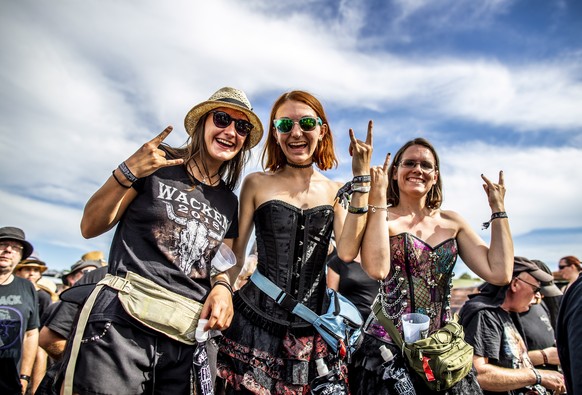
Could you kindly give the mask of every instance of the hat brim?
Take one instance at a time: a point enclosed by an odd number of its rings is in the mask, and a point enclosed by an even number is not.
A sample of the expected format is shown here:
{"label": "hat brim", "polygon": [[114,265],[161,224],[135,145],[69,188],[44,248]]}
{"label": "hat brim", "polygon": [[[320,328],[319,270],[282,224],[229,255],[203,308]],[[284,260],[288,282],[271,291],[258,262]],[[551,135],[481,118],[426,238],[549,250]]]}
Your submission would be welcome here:
{"label": "hat brim", "polygon": [[190,136],[192,136],[201,117],[213,110],[217,108],[228,108],[243,112],[247,117],[249,121],[253,126],[253,129],[248,137],[250,141],[248,149],[251,149],[259,143],[263,134],[263,127],[261,122],[257,115],[247,108],[233,103],[215,100],[203,102],[193,107],[186,115],[184,123],[186,130]]}
{"label": "hat brim", "polygon": [[541,294],[545,297],[555,297],[563,295],[562,291],[552,282],[551,284],[547,285],[542,285],[541,290]]}
{"label": "hat brim", "polygon": [[540,269],[539,269],[531,271],[527,270],[526,271],[526,272],[542,283],[548,283],[553,281],[554,279],[553,275],[550,274]]}
{"label": "hat brim", "polygon": [[43,273],[48,269],[47,266],[33,263],[23,263],[25,264],[20,263],[18,264],[17,264],[14,270],[18,270],[25,267],[35,267],[39,268],[40,272]]}
{"label": "hat brim", "polygon": [[0,240],[10,240],[15,241],[21,243],[23,247],[21,260],[22,259],[23,260],[29,257],[33,252],[33,248],[32,244],[25,240],[18,238],[7,236],[5,237],[1,237]]}

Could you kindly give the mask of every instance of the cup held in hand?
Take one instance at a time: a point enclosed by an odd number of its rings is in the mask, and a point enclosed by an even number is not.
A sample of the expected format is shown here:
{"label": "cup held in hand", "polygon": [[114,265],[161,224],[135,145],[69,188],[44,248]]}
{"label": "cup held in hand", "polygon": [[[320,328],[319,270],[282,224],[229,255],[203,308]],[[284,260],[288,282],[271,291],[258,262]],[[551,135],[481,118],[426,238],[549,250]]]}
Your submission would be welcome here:
{"label": "cup held in hand", "polygon": [[216,272],[223,272],[228,270],[235,265],[236,261],[236,257],[233,252],[226,244],[222,243],[220,246],[211,262],[212,269]]}
{"label": "cup held in hand", "polygon": [[430,323],[430,318],[426,315],[418,313],[410,313],[408,314],[403,314],[401,318],[404,337],[404,341],[408,343],[414,342],[428,336],[428,332]]}

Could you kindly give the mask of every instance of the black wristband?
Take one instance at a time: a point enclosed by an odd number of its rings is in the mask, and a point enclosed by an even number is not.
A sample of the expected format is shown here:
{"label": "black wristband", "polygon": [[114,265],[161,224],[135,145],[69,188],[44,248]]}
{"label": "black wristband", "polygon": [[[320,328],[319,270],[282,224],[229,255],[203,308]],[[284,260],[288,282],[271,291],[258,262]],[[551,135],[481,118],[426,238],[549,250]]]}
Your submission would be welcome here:
{"label": "black wristband", "polygon": [[487,229],[491,223],[494,219],[503,218],[508,218],[508,216],[506,212],[496,212],[492,214],[490,220],[482,224],[482,229]]}
{"label": "black wristband", "polygon": [[541,385],[542,379],[540,374],[537,369],[533,368],[531,368],[536,378],[536,385]]}
{"label": "black wristband", "polygon": [[31,376],[22,374],[20,374],[19,377],[21,380],[26,380],[24,381],[30,382],[31,378]]}
{"label": "black wristband", "polygon": [[354,214],[363,214],[368,212],[368,208],[367,206],[363,207],[355,207],[350,205],[348,208],[348,212]]}
{"label": "black wristband", "polygon": [[118,167],[124,176],[132,183],[136,182],[138,179],[131,171],[128,167],[125,162],[122,162]]}
{"label": "black wristband", "polygon": [[223,280],[218,280],[214,282],[213,288],[218,285],[221,285],[225,287],[230,291],[231,295],[233,295],[234,294],[232,286],[227,282]]}
{"label": "black wristband", "polygon": [[118,184],[124,188],[128,189],[132,187],[131,186],[127,186],[122,183],[121,182],[117,177],[115,174],[115,170],[113,170],[112,173],[112,175],[115,180]]}

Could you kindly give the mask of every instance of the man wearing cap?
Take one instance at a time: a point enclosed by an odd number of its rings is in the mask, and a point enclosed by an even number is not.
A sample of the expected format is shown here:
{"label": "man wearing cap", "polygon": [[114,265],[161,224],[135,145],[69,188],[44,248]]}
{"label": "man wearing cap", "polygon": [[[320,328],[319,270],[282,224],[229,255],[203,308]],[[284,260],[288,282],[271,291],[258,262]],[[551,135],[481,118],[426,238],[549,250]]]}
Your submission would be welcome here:
{"label": "man wearing cap", "polygon": [[100,260],[85,260],[81,259],[71,266],[70,271],[62,276],[62,281],[64,286],[68,287],[72,286],[83,277],[84,274],[91,271],[103,266]]}
{"label": "man wearing cap", "polygon": [[38,332],[39,322],[37,293],[33,284],[29,281],[13,275],[14,268],[21,260],[30,257],[34,247],[25,238],[25,234],[21,229],[14,227],[1,227],[0,232],[0,394],[23,394],[28,387],[38,346]]}
{"label": "man wearing cap", "polygon": [[544,290],[543,284],[550,284],[553,280],[553,276],[543,271],[534,262],[522,257],[514,257],[513,277],[508,285],[500,287],[485,283],[481,288],[481,293],[471,295],[460,311],[461,323],[465,329],[465,340],[474,347],[473,363],[477,373],[477,377],[485,395],[500,394],[514,395],[530,393],[545,394],[547,389],[554,390],[556,394],[564,393],[565,389],[562,374],[552,370],[536,369],[535,366],[546,364],[559,364],[556,347],[550,347],[540,350],[528,350],[524,338],[518,314],[527,311]]}

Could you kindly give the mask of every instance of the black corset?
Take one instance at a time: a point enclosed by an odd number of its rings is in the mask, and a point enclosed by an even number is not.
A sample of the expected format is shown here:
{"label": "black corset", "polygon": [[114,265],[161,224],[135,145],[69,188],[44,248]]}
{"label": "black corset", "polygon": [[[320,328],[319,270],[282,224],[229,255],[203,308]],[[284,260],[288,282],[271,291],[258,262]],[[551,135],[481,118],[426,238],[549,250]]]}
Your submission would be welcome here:
{"label": "black corset", "polygon": [[[303,210],[282,201],[274,200],[263,203],[255,212],[254,217],[258,256],[257,270],[294,298],[319,314],[327,308],[328,301],[324,299],[326,286],[325,267],[329,242],[333,226],[333,207],[326,205]],[[276,333],[285,327],[296,334],[302,329],[311,329],[311,325],[283,308],[249,281],[235,296],[235,308],[258,324]]]}

